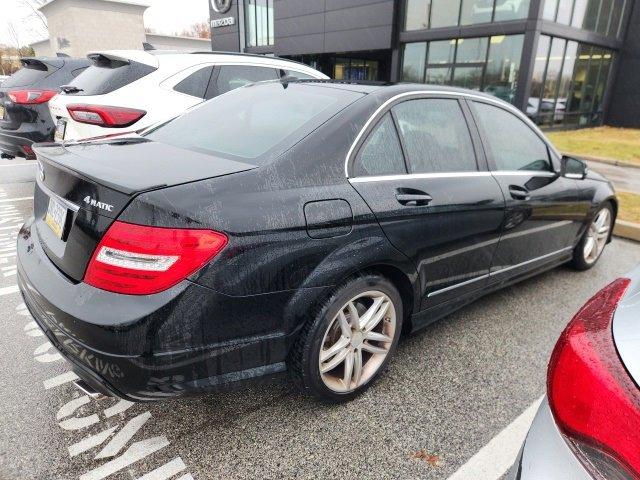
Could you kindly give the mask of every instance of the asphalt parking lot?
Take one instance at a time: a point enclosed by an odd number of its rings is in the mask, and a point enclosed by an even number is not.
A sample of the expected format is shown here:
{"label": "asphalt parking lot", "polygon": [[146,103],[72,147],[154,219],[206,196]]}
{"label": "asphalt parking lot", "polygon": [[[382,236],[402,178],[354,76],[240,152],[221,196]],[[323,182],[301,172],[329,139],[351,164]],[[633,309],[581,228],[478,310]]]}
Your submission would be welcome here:
{"label": "asphalt parking lot", "polygon": [[596,268],[581,274],[563,267],[491,295],[415,335],[402,341],[387,374],[362,396],[347,405],[327,406],[299,395],[287,380],[236,392],[158,404],[133,404],[109,398],[90,399],[72,386],[68,365],[49,345],[26,311],[16,287],[14,243],[18,228],[31,213],[32,167],[24,162],[0,163],[0,323],[3,333],[1,358],[0,479],[137,479],[336,478],[469,479],[498,480],[516,453],[535,408],[531,406],[544,394],[546,366],[553,344],[572,315],[593,293],[640,262],[640,244],[617,239],[608,246]]}

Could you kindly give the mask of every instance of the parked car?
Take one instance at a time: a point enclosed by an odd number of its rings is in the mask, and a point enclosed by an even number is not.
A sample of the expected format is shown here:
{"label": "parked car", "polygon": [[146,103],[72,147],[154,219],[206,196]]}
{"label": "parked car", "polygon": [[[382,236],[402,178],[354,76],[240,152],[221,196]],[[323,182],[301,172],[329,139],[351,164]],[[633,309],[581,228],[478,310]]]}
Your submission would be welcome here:
{"label": "parked car", "polygon": [[576,314],[558,340],[549,363],[547,382],[547,396],[541,404],[511,475],[516,480],[543,479],[551,480],[634,479],[640,478],[640,388],[640,330],[639,319],[640,267],[625,278],[617,279],[598,293]]}
{"label": "parked car", "polygon": [[182,53],[153,51],[117,51],[93,53],[87,56],[94,62],[90,68],[63,89],[62,93],[50,102],[51,115],[57,121],[56,140],[76,140],[124,132],[123,129],[134,130],[142,129],[171,118],[204,101],[249,83],[267,80],[274,80],[287,75],[303,78],[329,78],[323,74],[301,63],[260,55],[225,53]]}
{"label": "parked car", "polygon": [[[540,99],[535,97],[530,97],[527,105],[526,112],[527,116],[533,120],[537,124],[562,123],[565,117],[567,100],[564,98],[558,98],[557,100],[544,98],[540,102]],[[553,114],[553,122],[549,121]]]}
{"label": "parked car", "polygon": [[35,158],[32,148],[33,143],[49,141],[53,140],[55,125],[48,110],[48,101],[59,92],[60,86],[67,84],[87,68],[90,62],[86,59],[75,59],[67,57],[58,57],[54,58],[21,58],[22,68],[2,83],[0,87],[0,148],[3,158],[24,157],[28,159]]}
{"label": "parked car", "polygon": [[73,365],[87,388],[133,400],[151,400],[220,389],[239,382],[290,372],[306,392],[329,401],[345,401],[364,391],[385,368],[403,331],[415,331],[487,293],[569,261],[579,271],[593,267],[609,241],[618,203],[610,183],[575,159],[563,157],[519,110],[489,95],[457,89],[406,84],[384,86],[313,80],[286,80],[257,83],[226,93],[144,133],[94,141],[36,147],[40,171],[35,191],[34,216],[22,227],[17,244],[18,282],[26,304],[49,339]]}

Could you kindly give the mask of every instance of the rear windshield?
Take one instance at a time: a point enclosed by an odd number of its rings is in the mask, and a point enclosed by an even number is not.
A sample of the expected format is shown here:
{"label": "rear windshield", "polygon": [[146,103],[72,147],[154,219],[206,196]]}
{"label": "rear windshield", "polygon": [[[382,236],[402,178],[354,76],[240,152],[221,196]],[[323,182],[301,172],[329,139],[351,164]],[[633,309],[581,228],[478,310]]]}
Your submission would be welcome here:
{"label": "rear windshield", "polygon": [[22,87],[31,86],[50,75],[56,70],[53,66],[48,68],[43,64],[40,66],[25,66],[8,78],[2,85],[3,88],[10,87]]}
{"label": "rear windshield", "polygon": [[256,84],[234,90],[215,98],[161,126],[143,135],[152,140],[184,148],[239,160],[249,160],[255,165],[267,163],[271,153],[282,152],[311,132],[345,107],[363,95],[359,93],[327,87],[291,83],[285,84],[276,81]]}
{"label": "rear windshield", "polygon": [[77,91],[69,90],[68,95],[80,96],[93,95],[103,95],[114,91],[142,78],[156,70],[156,68],[140,63],[132,61],[128,63],[122,61],[112,60],[103,57],[94,59],[94,64],[85,70],[70,83],[71,86],[77,87]]}

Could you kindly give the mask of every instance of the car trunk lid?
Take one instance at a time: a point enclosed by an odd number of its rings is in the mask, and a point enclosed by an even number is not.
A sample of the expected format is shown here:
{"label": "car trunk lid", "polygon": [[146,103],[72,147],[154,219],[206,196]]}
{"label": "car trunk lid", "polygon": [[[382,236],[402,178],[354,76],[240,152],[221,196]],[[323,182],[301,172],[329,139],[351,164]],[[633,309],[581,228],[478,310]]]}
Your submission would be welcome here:
{"label": "car trunk lid", "polygon": [[100,240],[110,226],[136,195],[148,191],[209,178],[222,176],[257,168],[252,165],[190,151],[151,141],[135,136],[64,146],[57,144],[42,145],[35,148],[38,159],[38,175],[34,198],[35,223],[43,248],[52,262],[73,281],[81,281],[92,254]]}

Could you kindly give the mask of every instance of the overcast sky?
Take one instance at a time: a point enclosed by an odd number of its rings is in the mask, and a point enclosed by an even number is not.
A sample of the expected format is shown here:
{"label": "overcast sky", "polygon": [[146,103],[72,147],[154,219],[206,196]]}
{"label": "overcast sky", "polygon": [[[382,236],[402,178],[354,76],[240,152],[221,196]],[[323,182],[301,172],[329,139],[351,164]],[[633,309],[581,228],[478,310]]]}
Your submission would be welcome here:
{"label": "overcast sky", "polygon": [[[208,0],[135,0],[152,6],[145,12],[145,26],[153,29],[159,33],[173,34],[178,33],[189,26],[195,23],[209,20]],[[34,18],[31,9],[25,4],[27,0],[0,0],[1,7],[0,20],[0,43],[12,45],[14,44],[8,28],[9,23],[13,24],[18,35],[20,44],[25,45],[47,37],[41,22]]]}

